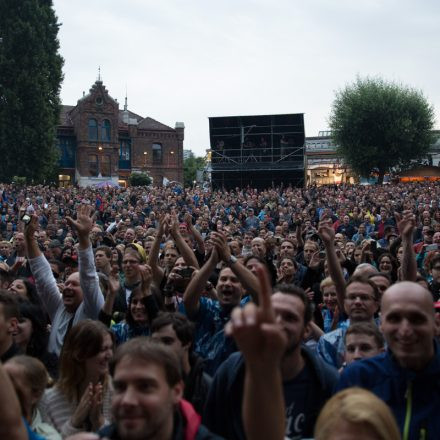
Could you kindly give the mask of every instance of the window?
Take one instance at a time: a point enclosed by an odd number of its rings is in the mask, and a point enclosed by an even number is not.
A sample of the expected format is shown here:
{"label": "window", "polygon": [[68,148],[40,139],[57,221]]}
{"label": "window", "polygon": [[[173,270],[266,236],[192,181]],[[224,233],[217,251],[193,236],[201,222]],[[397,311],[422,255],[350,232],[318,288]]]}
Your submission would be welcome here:
{"label": "window", "polygon": [[102,177],[110,177],[111,175],[111,156],[109,155],[105,155],[101,157],[101,173]]}
{"label": "window", "polygon": [[162,145],[156,143],[152,145],[153,160],[153,164],[161,164],[162,162]]}
{"label": "window", "polygon": [[128,161],[130,160],[130,141],[128,140],[121,140],[120,145],[120,151],[119,160]]}
{"label": "window", "polygon": [[98,175],[98,156],[93,154],[92,154],[88,156],[89,164],[89,175],[92,177],[97,177]]}
{"label": "window", "polygon": [[109,120],[108,119],[104,119],[102,122],[101,127],[101,140],[104,141],[109,142],[111,139],[111,125]]}
{"label": "window", "polygon": [[97,141],[98,139],[98,127],[96,119],[91,118],[88,122],[88,134],[89,140],[93,141]]}

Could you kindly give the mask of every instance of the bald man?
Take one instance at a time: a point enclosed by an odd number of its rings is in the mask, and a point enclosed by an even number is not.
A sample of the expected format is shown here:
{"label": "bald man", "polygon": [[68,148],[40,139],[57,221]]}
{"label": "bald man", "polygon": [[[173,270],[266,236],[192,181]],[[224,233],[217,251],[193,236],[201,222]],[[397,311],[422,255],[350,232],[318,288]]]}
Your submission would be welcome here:
{"label": "bald man", "polygon": [[403,282],[392,285],[384,294],[382,300],[382,320],[381,329],[388,345],[388,352],[352,364],[342,373],[336,391],[353,386],[358,386],[368,389],[384,400],[392,410],[400,428],[404,439],[438,438],[440,431],[440,347],[435,338],[435,321],[433,300],[430,292],[417,283],[409,282]]}

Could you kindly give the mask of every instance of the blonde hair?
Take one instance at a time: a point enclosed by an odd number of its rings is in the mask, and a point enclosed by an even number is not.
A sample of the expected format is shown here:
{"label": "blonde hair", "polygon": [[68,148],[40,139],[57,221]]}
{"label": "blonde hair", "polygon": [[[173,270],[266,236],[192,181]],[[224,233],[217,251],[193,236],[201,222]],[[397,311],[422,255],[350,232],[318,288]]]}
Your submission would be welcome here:
{"label": "blonde hair", "polygon": [[323,279],[320,284],[320,289],[322,293],[323,288],[328,287],[336,285],[335,284],[331,277],[327,277]]}
{"label": "blonde hair", "polygon": [[389,408],[384,402],[372,393],[364,389],[355,387],[343,390],[334,395],[324,406],[316,422],[314,435],[316,440],[326,440],[336,433],[341,420],[354,424],[364,424],[374,430],[378,440],[400,440],[401,436],[394,417]]}

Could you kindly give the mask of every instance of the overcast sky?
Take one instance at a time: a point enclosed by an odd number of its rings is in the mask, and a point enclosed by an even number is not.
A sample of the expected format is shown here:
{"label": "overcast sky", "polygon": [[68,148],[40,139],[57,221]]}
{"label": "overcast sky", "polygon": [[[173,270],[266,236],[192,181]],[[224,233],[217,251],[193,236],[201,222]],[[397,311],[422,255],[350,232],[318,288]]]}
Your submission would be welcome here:
{"label": "overcast sky", "polygon": [[436,109],[436,127],[440,128],[440,0],[432,0],[178,0],[54,0],[54,6],[61,26],[59,35],[61,53],[65,60],[61,98],[63,103],[73,105],[96,80],[100,65],[103,83],[122,108],[127,87],[129,109],[143,116],[149,116],[174,128],[175,121],[182,121],[186,125],[184,147],[198,155],[204,155],[209,145],[208,117],[212,116],[305,113],[306,136],[313,136],[328,128],[328,119],[335,91],[353,81],[357,75],[381,76],[421,90]]}

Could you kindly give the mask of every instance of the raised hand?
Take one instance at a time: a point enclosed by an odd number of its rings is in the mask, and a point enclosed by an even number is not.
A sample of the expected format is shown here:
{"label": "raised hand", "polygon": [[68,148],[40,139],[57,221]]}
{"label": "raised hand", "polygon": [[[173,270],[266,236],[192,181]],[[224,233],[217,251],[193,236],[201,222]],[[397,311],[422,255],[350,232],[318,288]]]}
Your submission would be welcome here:
{"label": "raised hand", "polygon": [[323,216],[319,224],[318,231],[319,234],[321,238],[326,245],[331,244],[333,244],[335,239],[335,233],[334,229],[332,225],[331,219],[325,216]]}
{"label": "raised hand", "polygon": [[217,250],[219,258],[225,262],[229,261],[231,254],[229,247],[227,244],[224,234],[217,232],[212,232],[211,235],[211,241],[214,246]]}
{"label": "raised hand", "polygon": [[78,235],[79,239],[84,238],[88,238],[89,235],[92,229],[94,224],[93,215],[93,207],[89,205],[80,205],[77,211],[77,221],[70,217],[67,217],[66,219],[70,226],[76,230]]}
{"label": "raised hand", "polygon": [[24,230],[25,238],[29,240],[31,240],[35,237],[35,233],[38,231],[39,227],[38,218],[35,214],[31,216],[31,218],[30,222],[26,225]]}
{"label": "raised hand", "polygon": [[412,239],[413,233],[416,226],[415,216],[411,210],[404,210],[402,215],[396,212],[394,214],[399,233],[401,234],[402,238]]}
{"label": "raised hand", "polygon": [[269,365],[280,365],[283,356],[287,346],[287,338],[285,333],[280,325],[276,323],[275,314],[272,307],[271,298],[272,290],[269,276],[265,268],[261,264],[257,269],[257,273],[260,284],[262,288],[258,290],[259,304],[249,303],[243,308],[237,307],[231,312],[231,319],[227,324],[225,328],[226,333],[234,338],[245,359],[246,363],[253,367],[265,369]]}

